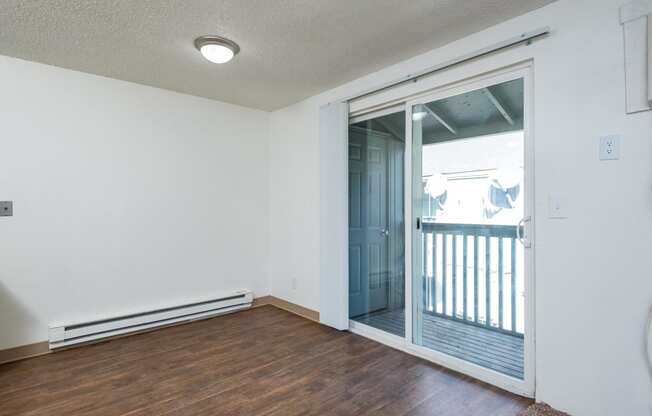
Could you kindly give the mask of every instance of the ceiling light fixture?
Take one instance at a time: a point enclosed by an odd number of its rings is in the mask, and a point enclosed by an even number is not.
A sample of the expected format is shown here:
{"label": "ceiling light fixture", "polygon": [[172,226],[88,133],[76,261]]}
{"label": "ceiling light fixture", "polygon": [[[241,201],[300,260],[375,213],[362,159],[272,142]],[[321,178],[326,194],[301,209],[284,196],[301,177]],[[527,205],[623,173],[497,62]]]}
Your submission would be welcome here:
{"label": "ceiling light fixture", "polygon": [[427,115],[428,114],[426,110],[422,104],[418,104],[413,107],[412,120],[415,121],[420,121],[424,119]]}
{"label": "ceiling light fixture", "polygon": [[219,36],[207,35],[195,39],[194,44],[204,57],[211,62],[221,64],[230,61],[240,51],[240,47],[234,42],[228,39]]}
{"label": "ceiling light fixture", "polygon": [[427,115],[427,114],[424,110],[420,110],[415,112],[414,112],[412,116],[413,121],[420,121],[424,119]]}

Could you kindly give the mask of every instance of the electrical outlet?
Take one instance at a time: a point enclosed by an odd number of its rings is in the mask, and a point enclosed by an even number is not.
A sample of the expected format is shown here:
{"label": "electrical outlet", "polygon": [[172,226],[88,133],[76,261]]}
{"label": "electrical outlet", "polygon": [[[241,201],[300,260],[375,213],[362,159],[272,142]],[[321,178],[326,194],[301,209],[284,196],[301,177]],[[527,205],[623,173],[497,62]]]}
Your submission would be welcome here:
{"label": "electrical outlet", "polygon": [[13,216],[13,205],[12,201],[0,201],[0,216]]}
{"label": "electrical outlet", "polygon": [[620,136],[616,135],[612,135],[608,136],[604,136],[600,138],[600,150],[599,152],[600,160],[618,160],[620,156]]}

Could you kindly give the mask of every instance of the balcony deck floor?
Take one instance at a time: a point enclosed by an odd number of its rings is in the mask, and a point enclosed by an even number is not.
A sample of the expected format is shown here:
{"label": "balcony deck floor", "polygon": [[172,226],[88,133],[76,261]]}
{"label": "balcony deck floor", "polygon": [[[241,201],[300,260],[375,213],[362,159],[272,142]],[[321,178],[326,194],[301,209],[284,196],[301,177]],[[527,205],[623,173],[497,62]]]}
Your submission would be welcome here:
{"label": "balcony deck floor", "polygon": [[[422,344],[426,347],[502,373],[523,380],[524,348],[524,342],[523,338],[428,314],[424,314]],[[403,308],[390,311],[381,311],[355,318],[354,320],[395,335],[404,337],[405,329],[405,317]]]}

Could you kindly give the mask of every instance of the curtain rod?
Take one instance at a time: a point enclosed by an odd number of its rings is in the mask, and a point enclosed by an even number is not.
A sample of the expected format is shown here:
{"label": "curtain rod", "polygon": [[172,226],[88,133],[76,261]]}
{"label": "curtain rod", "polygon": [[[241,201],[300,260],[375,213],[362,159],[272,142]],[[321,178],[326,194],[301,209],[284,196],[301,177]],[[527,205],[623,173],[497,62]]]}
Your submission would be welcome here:
{"label": "curtain rod", "polygon": [[525,43],[529,45],[534,40],[548,35],[551,31],[550,27],[543,27],[486,47],[451,60],[423,70],[386,83],[371,89],[365,90],[354,95],[345,98],[339,101],[347,102],[384,91],[402,84],[415,81],[422,77],[431,75],[435,73],[476,59],[505,49]]}

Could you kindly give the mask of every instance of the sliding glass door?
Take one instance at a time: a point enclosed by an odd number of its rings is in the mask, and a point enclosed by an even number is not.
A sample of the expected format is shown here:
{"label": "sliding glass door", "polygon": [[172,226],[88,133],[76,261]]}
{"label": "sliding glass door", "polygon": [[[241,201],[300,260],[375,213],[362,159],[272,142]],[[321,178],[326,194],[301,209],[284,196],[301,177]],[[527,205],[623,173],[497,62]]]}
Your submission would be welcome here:
{"label": "sliding glass door", "polygon": [[495,378],[508,377],[517,381],[526,379],[526,332],[527,320],[526,251],[529,246],[525,232],[530,210],[525,151],[526,139],[525,82],[522,76],[497,83],[485,82],[447,93],[434,94],[408,103],[411,116],[411,157],[412,167],[411,206],[413,227],[411,231],[412,264],[411,283],[411,344],[444,357],[464,368],[483,368]]}
{"label": "sliding glass door", "polygon": [[534,393],[533,290],[533,249],[531,245],[532,178],[529,127],[529,66],[488,76],[418,95],[392,108],[350,118],[348,136],[349,236],[349,311],[351,330],[370,336],[512,391],[530,395]]}

